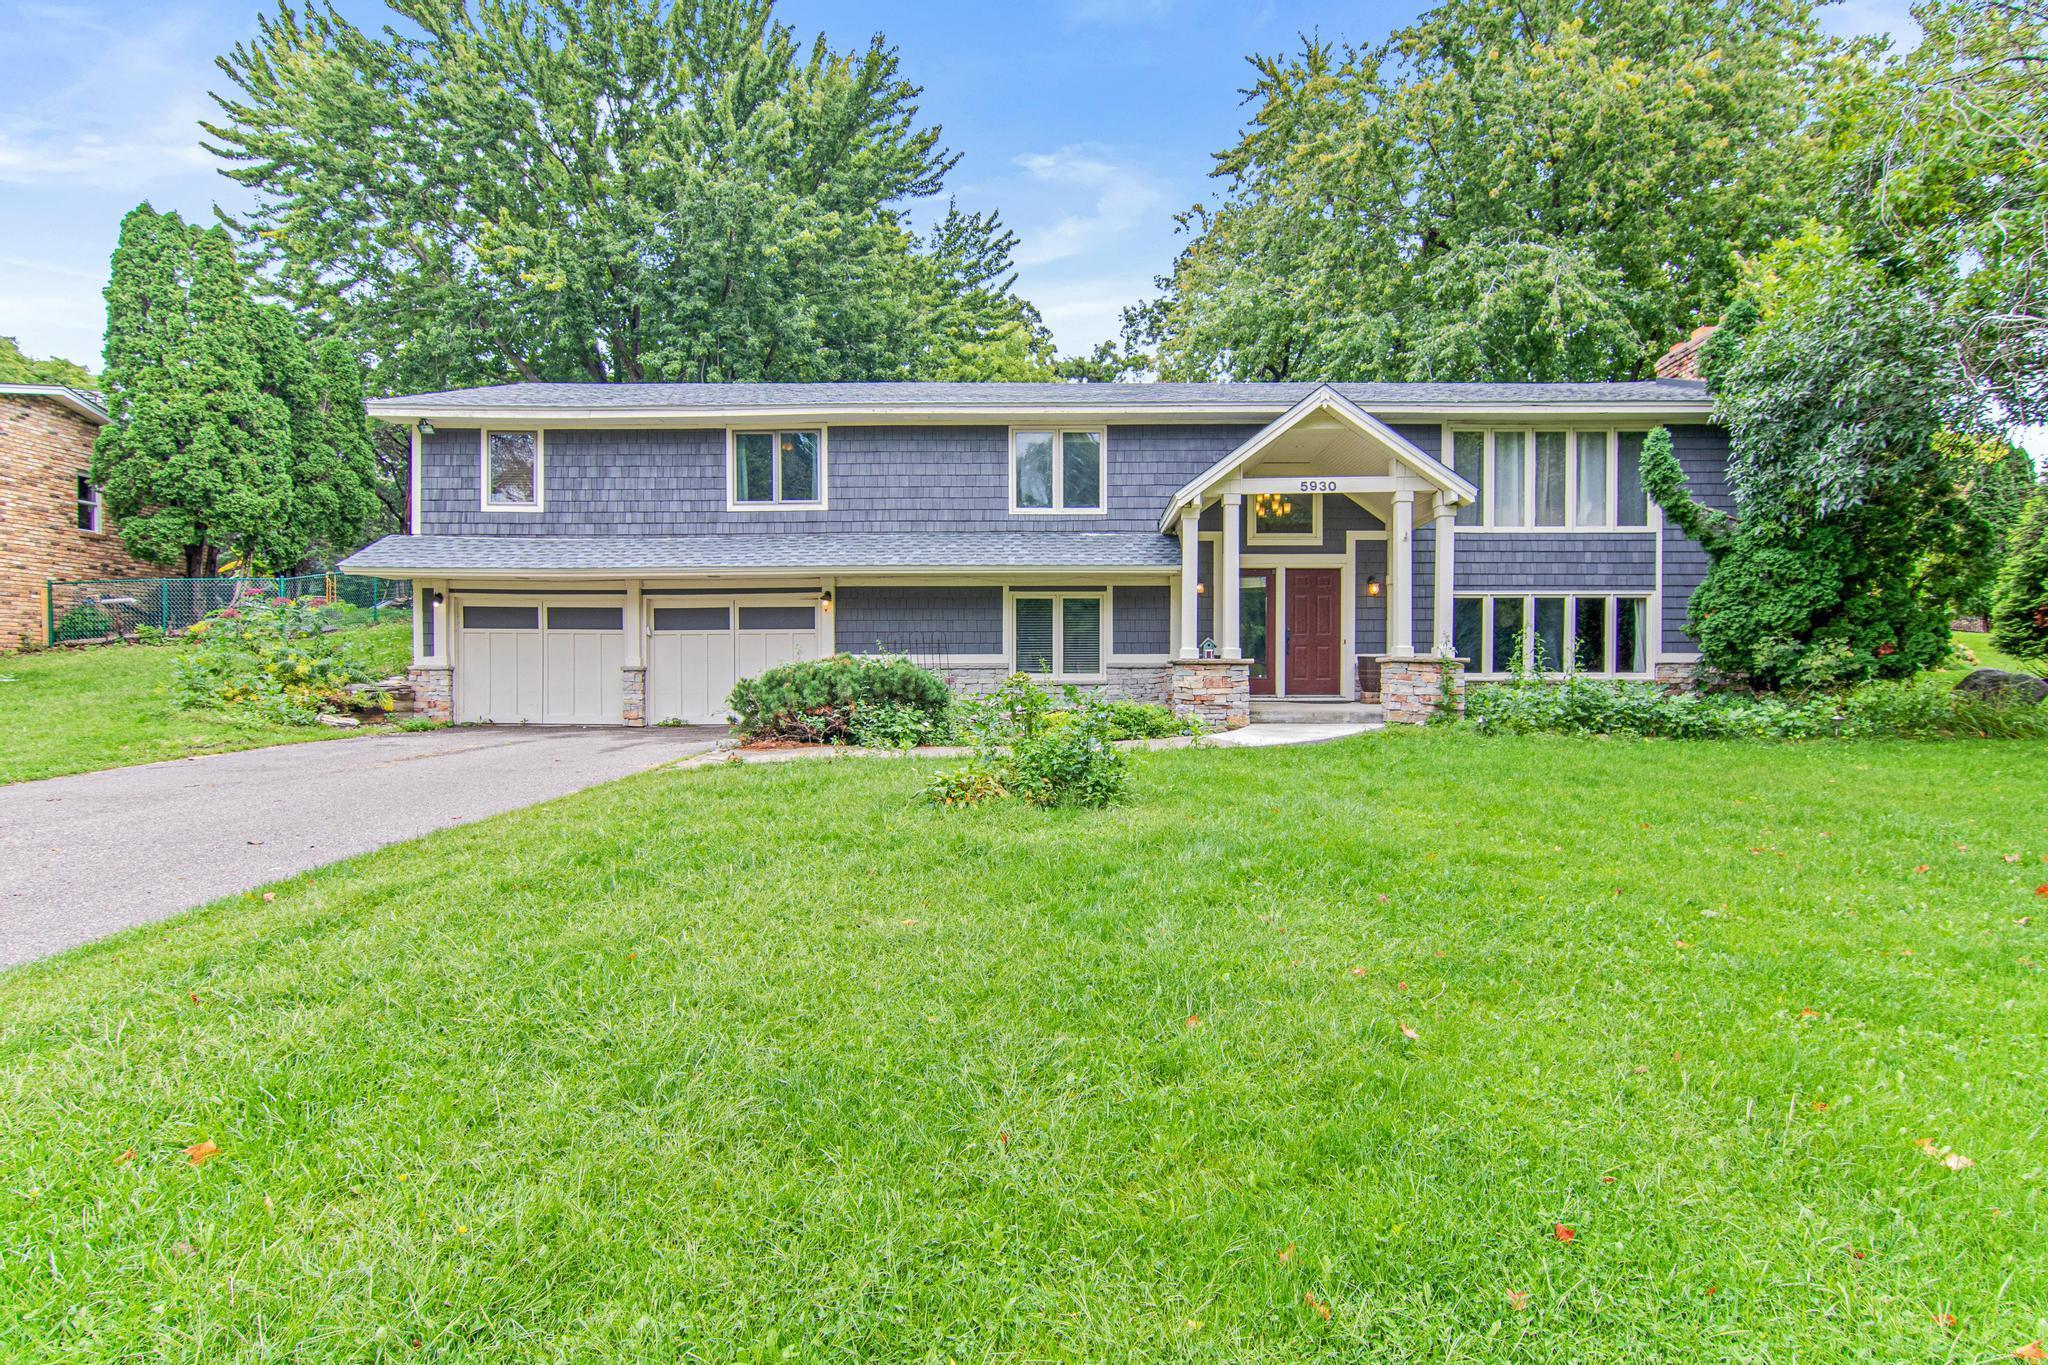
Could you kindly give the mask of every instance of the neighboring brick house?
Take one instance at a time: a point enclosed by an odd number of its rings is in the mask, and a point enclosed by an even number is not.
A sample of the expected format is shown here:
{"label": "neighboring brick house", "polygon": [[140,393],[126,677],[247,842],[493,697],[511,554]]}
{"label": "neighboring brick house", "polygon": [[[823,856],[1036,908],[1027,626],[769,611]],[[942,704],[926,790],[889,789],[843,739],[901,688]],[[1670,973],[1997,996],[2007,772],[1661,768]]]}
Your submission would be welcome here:
{"label": "neighboring brick house", "polygon": [[414,680],[424,710],[461,721],[632,724],[718,721],[734,682],[783,661],[840,651],[911,656],[963,689],[988,688],[1014,670],[1241,723],[1255,700],[1272,709],[1379,698],[1390,720],[1421,720],[1467,669],[1481,680],[1536,666],[1602,676],[1684,679],[1698,661],[1684,613],[1707,556],[1647,498],[1639,462],[1648,430],[1665,425],[1696,496],[1725,507],[1728,442],[1701,382],[1482,384],[523,384],[372,400],[370,415],[413,428],[412,534],[391,536],[343,561],[347,571],[416,581]]}
{"label": "neighboring brick house", "polygon": [[157,575],[163,570],[129,557],[86,476],[96,433],[109,420],[96,395],[58,385],[0,384],[0,650],[47,643],[46,580]]}

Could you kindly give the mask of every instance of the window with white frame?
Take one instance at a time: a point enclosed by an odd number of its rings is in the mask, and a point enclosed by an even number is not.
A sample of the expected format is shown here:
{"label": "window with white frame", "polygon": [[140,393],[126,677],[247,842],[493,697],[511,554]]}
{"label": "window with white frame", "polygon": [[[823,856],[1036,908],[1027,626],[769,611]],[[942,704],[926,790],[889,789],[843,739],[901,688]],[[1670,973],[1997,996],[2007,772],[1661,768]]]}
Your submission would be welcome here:
{"label": "window with white frame", "polygon": [[1022,674],[1063,679],[1099,678],[1103,672],[1104,596],[1092,594],[1019,594],[1012,598],[1013,642],[1013,668]]}
{"label": "window with white frame", "polygon": [[542,441],[541,432],[532,430],[488,430],[482,433],[484,504],[486,510],[539,511],[542,505],[543,488]]}
{"label": "window with white frame", "polygon": [[1478,501],[1458,511],[1458,526],[1485,529],[1650,529],[1650,506],[1641,478],[1641,452],[1646,432],[1603,429],[1461,431],[1451,432],[1451,467],[1482,491]]}
{"label": "window with white frame", "polygon": [[1649,598],[1633,595],[1575,594],[1496,594],[1455,597],[1453,605],[1453,649],[1475,675],[1504,675],[1517,670],[1598,675],[1641,676],[1650,673],[1648,625]]}
{"label": "window with white frame", "polygon": [[1099,429],[1017,429],[1011,434],[1011,511],[1097,513],[1104,511],[1104,432]]}
{"label": "window with white frame", "polygon": [[1253,544],[1314,544],[1322,541],[1322,494],[1254,494],[1249,501],[1250,514],[1247,521],[1247,542]]}
{"label": "window with white frame", "polygon": [[79,529],[89,532],[101,531],[101,507],[100,492],[85,473],[76,476],[76,524]]}
{"label": "window with white frame", "polygon": [[822,431],[815,429],[766,431],[734,431],[731,438],[730,505],[736,509],[785,507],[814,508],[824,505],[824,441]]}

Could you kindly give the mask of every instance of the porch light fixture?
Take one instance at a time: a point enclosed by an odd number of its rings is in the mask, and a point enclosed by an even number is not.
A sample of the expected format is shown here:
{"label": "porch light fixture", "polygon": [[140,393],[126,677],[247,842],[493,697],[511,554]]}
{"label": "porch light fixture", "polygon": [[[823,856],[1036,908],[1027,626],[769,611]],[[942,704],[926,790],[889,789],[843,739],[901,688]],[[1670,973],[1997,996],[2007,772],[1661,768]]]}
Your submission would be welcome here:
{"label": "porch light fixture", "polygon": [[1367,595],[1375,598],[1381,594],[1381,582],[1376,576],[1369,576],[1366,587]]}
{"label": "porch light fixture", "polygon": [[428,436],[435,434],[435,428],[430,421],[423,419],[417,423],[417,429],[421,435]]}
{"label": "porch light fixture", "polygon": [[1206,595],[1206,583],[1198,581],[1195,591],[1198,596]]}
{"label": "porch light fixture", "polygon": [[821,608],[828,613],[832,610],[833,602],[833,594],[830,590],[826,590],[821,594],[820,601]]}

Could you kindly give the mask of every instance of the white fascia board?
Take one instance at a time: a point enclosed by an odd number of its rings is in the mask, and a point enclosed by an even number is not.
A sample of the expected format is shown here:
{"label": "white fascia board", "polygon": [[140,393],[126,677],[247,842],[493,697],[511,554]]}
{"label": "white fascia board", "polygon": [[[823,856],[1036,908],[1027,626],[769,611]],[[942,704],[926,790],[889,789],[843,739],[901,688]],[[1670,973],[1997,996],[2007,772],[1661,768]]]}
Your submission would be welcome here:
{"label": "white fascia board", "polygon": [[704,581],[797,579],[814,581],[823,576],[835,577],[843,584],[865,577],[931,577],[950,581],[962,576],[1007,580],[1023,577],[1091,580],[1138,577],[1163,580],[1177,574],[1177,567],[1142,565],[947,565],[863,566],[826,565],[798,568],[760,568],[698,569],[669,566],[615,566],[567,569],[415,567],[354,567],[345,559],[339,567],[341,573],[395,579],[458,578],[464,581],[507,580],[542,582],[561,580],[674,580]]}
{"label": "white fascia board", "polygon": [[[1146,407],[1072,405],[1068,406],[794,406],[730,408],[628,408],[561,406],[440,406],[429,403],[372,400],[366,405],[371,418],[398,423],[423,420],[461,430],[488,425],[623,428],[651,427],[716,428],[737,424],[799,420],[810,424],[956,424],[992,426],[1054,420],[1138,424],[1272,419],[1290,410],[1269,402]],[[1376,404],[1371,411],[1379,417],[1460,423],[1502,420],[1598,420],[1653,425],[1674,421],[1696,421],[1711,417],[1712,403],[1705,400],[1689,404],[1530,404],[1510,405]]]}
{"label": "white fascia board", "polygon": [[48,398],[99,427],[112,421],[108,413],[68,386],[36,384],[0,384],[0,395]]}

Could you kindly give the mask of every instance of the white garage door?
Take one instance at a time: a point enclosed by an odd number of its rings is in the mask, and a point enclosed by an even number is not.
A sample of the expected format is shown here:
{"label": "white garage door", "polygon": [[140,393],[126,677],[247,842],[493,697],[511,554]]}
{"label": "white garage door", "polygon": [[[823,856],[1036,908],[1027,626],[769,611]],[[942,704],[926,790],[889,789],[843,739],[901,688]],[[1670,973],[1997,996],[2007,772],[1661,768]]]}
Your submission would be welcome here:
{"label": "white garage door", "polygon": [[728,717],[726,702],[734,683],[784,663],[818,657],[817,604],[696,600],[673,605],[651,604],[647,686],[649,722],[723,723]]}
{"label": "white garage door", "polygon": [[625,639],[623,606],[572,602],[491,603],[463,601],[460,605],[456,676],[456,719],[463,722],[585,724],[618,724],[623,719],[622,672]]}

